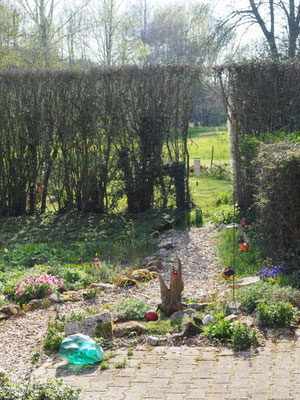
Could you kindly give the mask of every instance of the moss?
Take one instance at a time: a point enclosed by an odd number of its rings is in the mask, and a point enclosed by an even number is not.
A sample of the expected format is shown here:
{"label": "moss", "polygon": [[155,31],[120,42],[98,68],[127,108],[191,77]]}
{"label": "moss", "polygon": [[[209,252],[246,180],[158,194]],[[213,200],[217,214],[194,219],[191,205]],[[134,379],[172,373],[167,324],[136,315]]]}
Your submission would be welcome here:
{"label": "moss", "polygon": [[98,325],[95,331],[96,338],[97,337],[102,337],[106,339],[110,339],[112,337],[113,331],[113,326],[112,322],[108,322],[106,323],[102,323]]}

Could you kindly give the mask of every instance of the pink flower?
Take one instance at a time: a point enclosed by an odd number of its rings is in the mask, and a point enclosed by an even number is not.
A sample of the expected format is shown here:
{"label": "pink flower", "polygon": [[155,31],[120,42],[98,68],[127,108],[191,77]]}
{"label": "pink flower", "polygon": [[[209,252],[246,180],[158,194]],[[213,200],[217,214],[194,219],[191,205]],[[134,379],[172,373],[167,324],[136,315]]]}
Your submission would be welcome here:
{"label": "pink flower", "polygon": [[89,266],[91,266],[91,262],[89,262]]}
{"label": "pink flower", "polygon": [[69,245],[66,246],[68,250],[70,247]]}
{"label": "pink flower", "polygon": [[99,266],[100,265],[98,261],[96,264],[96,266]]}
{"label": "pink flower", "polygon": [[46,294],[46,295],[50,295],[51,294],[51,290],[49,289],[47,289]]}
{"label": "pink flower", "polygon": [[24,292],[23,291],[23,289],[19,288],[18,291],[20,293]]}
{"label": "pink flower", "polygon": [[95,262],[99,261],[97,257],[95,258],[94,259]]}
{"label": "pink flower", "polygon": [[8,297],[8,295],[5,295],[4,297],[4,301],[7,301]]}

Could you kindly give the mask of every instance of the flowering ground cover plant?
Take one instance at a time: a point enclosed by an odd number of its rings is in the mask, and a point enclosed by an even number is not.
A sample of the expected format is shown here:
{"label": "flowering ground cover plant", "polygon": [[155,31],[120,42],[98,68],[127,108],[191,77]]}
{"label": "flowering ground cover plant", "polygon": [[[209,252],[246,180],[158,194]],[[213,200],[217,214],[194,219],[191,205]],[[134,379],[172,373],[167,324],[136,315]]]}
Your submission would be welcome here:
{"label": "flowering ground cover plant", "polygon": [[23,278],[23,281],[19,282],[15,285],[14,289],[11,293],[7,294],[7,298],[16,302],[20,304],[24,304],[29,302],[30,300],[42,298],[56,291],[59,287],[63,286],[63,279],[56,276],[49,275],[45,273],[40,274],[42,275],[34,275],[30,274],[29,276]]}
{"label": "flowering ground cover plant", "polygon": [[261,279],[264,281],[268,278],[272,278],[276,280],[278,278],[276,277],[281,277],[284,275],[284,271],[283,267],[279,266],[276,266],[272,265],[271,268],[265,268],[261,269],[258,273]]}

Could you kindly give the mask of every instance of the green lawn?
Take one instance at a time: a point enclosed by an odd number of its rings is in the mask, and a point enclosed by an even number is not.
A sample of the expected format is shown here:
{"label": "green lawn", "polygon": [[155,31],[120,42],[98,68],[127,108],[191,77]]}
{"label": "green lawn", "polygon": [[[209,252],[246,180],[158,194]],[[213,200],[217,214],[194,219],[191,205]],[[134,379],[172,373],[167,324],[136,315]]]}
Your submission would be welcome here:
{"label": "green lawn", "polygon": [[230,156],[228,142],[226,125],[220,127],[202,128],[195,127],[197,128],[190,128],[190,133],[189,137],[188,146],[190,158],[190,165],[194,164],[193,157],[200,157],[201,163],[203,165],[210,167],[211,163],[212,147],[214,147],[213,163],[230,163]]}
{"label": "green lawn", "polygon": [[[230,157],[228,140],[227,135],[227,131],[225,126],[220,127],[190,128],[190,139],[188,143],[188,146],[190,158],[190,165],[194,164],[193,157],[200,157],[201,165],[204,165],[210,168],[211,162],[211,158],[212,146],[214,146],[214,158],[213,165],[220,164],[230,164]],[[216,198],[216,194],[220,191],[232,191],[231,179],[218,179],[215,177],[208,176],[204,173],[201,174],[203,175],[198,178],[192,173],[190,177],[190,189],[193,201],[196,205],[205,211],[212,211],[214,207],[214,203]]]}

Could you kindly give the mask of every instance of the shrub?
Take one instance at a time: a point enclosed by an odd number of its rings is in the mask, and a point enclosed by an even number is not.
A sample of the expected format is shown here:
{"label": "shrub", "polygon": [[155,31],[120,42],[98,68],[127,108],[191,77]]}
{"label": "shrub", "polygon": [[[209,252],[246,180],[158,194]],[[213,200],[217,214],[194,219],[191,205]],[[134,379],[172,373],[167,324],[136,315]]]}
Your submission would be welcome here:
{"label": "shrub", "polygon": [[258,343],[258,341],[256,333],[256,329],[252,329],[248,327],[245,323],[235,323],[232,327],[232,336],[231,338],[234,349],[239,350],[245,350],[251,347],[251,345],[256,346]]}
{"label": "shrub", "polygon": [[233,203],[232,194],[231,192],[222,191],[222,190],[218,192],[217,191],[215,205],[218,206],[226,204],[231,204]]}
{"label": "shrub", "polygon": [[296,309],[292,305],[292,304],[288,302],[284,303],[280,302],[273,304],[268,305],[263,301],[258,304],[256,309],[256,313],[259,324],[266,327],[280,327],[289,326],[294,320],[296,316]]}
{"label": "shrub", "polygon": [[276,262],[283,262],[293,270],[299,269],[300,253],[300,144],[290,144],[286,142],[269,145],[262,145],[255,163],[255,169],[257,180],[255,202],[255,208],[257,212],[256,231],[263,252],[265,257],[269,257]]}
{"label": "shrub", "polygon": [[232,328],[229,322],[223,319],[220,320],[210,325],[209,324],[205,331],[206,335],[211,339],[215,339],[222,341],[229,341],[231,340],[232,332]]}
{"label": "shrub", "polygon": [[[218,207],[214,208],[214,209],[210,214],[210,220],[216,225],[225,224],[229,224],[233,222],[234,216],[234,212],[233,205],[227,204],[223,204]],[[236,207],[236,220],[240,220],[240,214],[239,209],[240,208]]]}
{"label": "shrub", "polygon": [[64,386],[62,381],[48,379],[46,382],[40,383],[35,381],[31,383],[27,382],[23,384],[14,384],[10,382],[7,378],[0,378],[0,400],[59,400],[78,400],[81,389],[74,389],[68,386]]}
{"label": "shrub", "polygon": [[144,300],[137,300],[132,299],[128,300],[124,300],[117,304],[116,308],[120,317],[125,320],[143,320],[146,312],[151,309],[150,305],[146,304]]}
{"label": "shrub", "polygon": [[253,312],[256,308],[261,299],[270,304],[274,304],[280,301],[283,302],[289,302],[295,306],[300,306],[300,292],[296,289],[289,286],[282,287],[277,284],[270,282],[260,282],[258,283],[244,288],[238,291],[237,298],[241,305],[243,311],[249,314]]}

